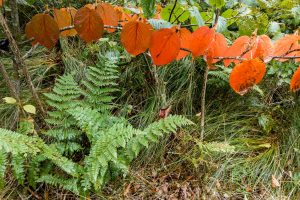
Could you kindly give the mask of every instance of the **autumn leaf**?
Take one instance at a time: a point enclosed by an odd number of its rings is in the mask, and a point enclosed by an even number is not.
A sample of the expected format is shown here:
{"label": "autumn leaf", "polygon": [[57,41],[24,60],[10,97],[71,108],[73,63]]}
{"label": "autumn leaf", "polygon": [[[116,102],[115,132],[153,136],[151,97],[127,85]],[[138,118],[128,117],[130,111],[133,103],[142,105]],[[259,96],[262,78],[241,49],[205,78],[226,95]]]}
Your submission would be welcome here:
{"label": "autumn leaf", "polygon": [[[297,54],[297,52],[296,51],[292,53],[289,54],[288,52],[291,50],[293,50],[299,47],[299,43],[300,37],[296,32],[296,34],[290,35],[286,35],[282,38],[276,41],[274,45],[274,51],[273,56],[296,56]],[[275,60],[277,60],[283,62],[287,60],[288,59],[286,59],[279,58]]]}
{"label": "autumn leaf", "polygon": [[103,34],[104,27],[103,22],[99,14],[94,10],[90,9],[86,7],[83,7],[77,11],[74,21],[75,28],[81,38],[88,43],[100,39]]}
{"label": "autumn leaf", "polygon": [[217,59],[213,57],[222,57],[226,53],[228,46],[226,39],[222,34],[218,33],[216,33],[214,37],[214,38],[209,46],[208,50],[207,51],[205,57],[209,66],[212,67],[211,65],[219,61],[221,59]]}
{"label": "autumn leaf", "polygon": [[26,25],[25,29],[25,33],[28,40],[32,39],[33,37],[33,40],[31,42],[32,46],[36,45],[38,43],[35,39],[34,37],[35,35],[35,31],[34,27],[33,27],[31,22],[28,22]]}
{"label": "autumn leaf", "polygon": [[86,7],[92,10],[95,10],[96,7],[95,4],[87,4],[83,7]]}
{"label": "autumn leaf", "polygon": [[149,48],[150,44],[151,37],[152,31],[152,26],[149,24],[143,22],[131,21],[124,26],[121,33],[121,41],[126,50],[131,54],[136,56],[137,55],[144,52]]}
{"label": "autumn leaf", "polygon": [[46,14],[36,14],[32,19],[27,25],[26,30],[25,30],[27,38],[31,38],[34,37],[35,41],[31,44],[36,44],[36,42],[37,42],[49,49],[52,49],[56,44],[59,38],[59,28],[57,24],[53,18],[50,15]]}
{"label": "autumn leaf", "polygon": [[180,40],[176,32],[176,29],[173,28],[171,29],[164,28],[153,32],[151,39],[150,46],[149,50],[155,65],[164,65],[169,63],[176,59],[177,56],[180,50]]}
{"label": "autumn leaf", "polygon": [[185,57],[191,53],[187,51],[186,50],[190,50],[190,45],[191,37],[192,33],[187,29],[186,28],[182,28],[178,30],[177,33],[180,39],[180,48],[182,48],[187,49],[185,50],[180,50],[178,56],[177,54],[176,60],[179,60]]}
{"label": "autumn leaf", "polygon": [[199,27],[196,31],[192,33],[190,45],[191,52],[192,50],[193,57],[197,57],[205,54],[206,51],[211,43],[213,39],[215,34],[215,30],[210,28],[206,26],[201,26],[203,27]]}
{"label": "autumn leaf", "polygon": [[241,95],[243,95],[247,93],[252,87],[260,82],[263,78],[266,72],[266,68],[264,63],[260,60],[258,58],[256,59],[246,60],[239,64],[234,67],[230,75],[229,80],[230,85],[235,92]]}
{"label": "autumn leaf", "polygon": [[3,6],[4,2],[4,0],[0,0],[0,7]]}
{"label": "autumn leaf", "polygon": [[[114,26],[118,26],[118,20],[119,22],[118,16],[113,6],[107,3],[102,3],[98,5],[97,4],[96,10],[101,17],[105,25]],[[110,33],[114,32],[117,30],[113,28],[108,28],[104,30],[106,30]]]}
{"label": "autumn leaf", "polygon": [[[251,38],[248,36],[242,36],[238,38],[237,38],[227,50],[225,54],[225,57],[238,57],[240,56],[249,49],[250,45]],[[225,59],[224,61],[224,65],[227,66],[232,62],[235,62],[236,64],[240,61],[233,59]]]}
{"label": "autumn leaf", "polygon": [[300,88],[300,65],[298,68],[293,75],[293,76],[290,82],[290,90],[294,92],[298,91]]}
{"label": "autumn leaf", "polygon": [[264,62],[268,62],[273,58],[269,57],[273,54],[274,49],[273,44],[270,38],[266,35],[261,35],[257,37],[256,43],[253,55],[253,58],[260,58],[264,60]]}
{"label": "autumn leaf", "polygon": [[[61,8],[60,10],[56,9],[54,9],[54,18],[58,25],[60,29],[73,25],[73,24],[75,13],[78,11],[74,8]],[[61,32],[60,35],[65,37],[68,36],[75,36],[77,33],[75,29],[70,29],[72,30],[66,30]]]}

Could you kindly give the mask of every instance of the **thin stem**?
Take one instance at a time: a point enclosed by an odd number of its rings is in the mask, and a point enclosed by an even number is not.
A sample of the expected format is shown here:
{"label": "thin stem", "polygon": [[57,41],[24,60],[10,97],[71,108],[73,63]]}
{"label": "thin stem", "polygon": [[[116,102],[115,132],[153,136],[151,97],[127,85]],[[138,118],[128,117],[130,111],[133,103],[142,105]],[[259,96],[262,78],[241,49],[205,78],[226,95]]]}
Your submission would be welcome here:
{"label": "thin stem", "polygon": [[208,78],[209,68],[206,64],[205,66],[205,70],[203,78],[203,82],[201,96],[201,110],[200,127],[201,128],[200,137],[200,138],[202,142],[204,138],[205,126],[205,109],[206,93],[207,82]]}
{"label": "thin stem", "polygon": [[174,11],[177,4],[177,1],[179,0],[175,0],[174,6],[173,7],[170,13],[170,15],[168,21],[169,23],[170,21]]}

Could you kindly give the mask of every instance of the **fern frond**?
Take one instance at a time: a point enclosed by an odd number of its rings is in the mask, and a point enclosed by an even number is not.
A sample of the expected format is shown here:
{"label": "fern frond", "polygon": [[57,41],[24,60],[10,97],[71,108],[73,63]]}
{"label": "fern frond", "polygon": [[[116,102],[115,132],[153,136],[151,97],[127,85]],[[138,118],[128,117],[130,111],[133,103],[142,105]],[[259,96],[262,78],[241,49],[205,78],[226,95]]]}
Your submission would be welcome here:
{"label": "fern frond", "polygon": [[166,118],[160,120],[151,124],[143,131],[135,131],[134,137],[131,139],[127,145],[126,149],[126,153],[125,153],[129,161],[133,160],[139,153],[141,149],[148,146],[150,142],[157,142],[161,136],[162,136],[169,133],[174,133],[181,127],[194,124],[193,122],[189,120],[182,116],[172,115],[171,115]]}
{"label": "fern frond", "polygon": [[5,185],[5,177],[7,162],[7,153],[3,151],[0,147],[0,189],[4,187]]}

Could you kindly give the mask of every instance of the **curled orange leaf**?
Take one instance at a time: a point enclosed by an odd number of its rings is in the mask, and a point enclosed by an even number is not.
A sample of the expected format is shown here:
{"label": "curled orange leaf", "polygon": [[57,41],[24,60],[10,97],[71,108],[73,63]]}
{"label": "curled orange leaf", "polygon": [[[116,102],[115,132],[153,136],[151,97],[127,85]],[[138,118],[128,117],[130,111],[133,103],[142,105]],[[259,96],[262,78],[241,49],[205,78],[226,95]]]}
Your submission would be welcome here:
{"label": "curled orange leaf", "polygon": [[154,64],[159,65],[164,65],[169,63],[176,59],[177,56],[180,50],[180,40],[176,32],[176,29],[172,29],[164,28],[153,32],[151,39],[150,46],[149,50],[153,60]]}
{"label": "curled orange leaf", "polygon": [[177,54],[176,60],[179,60],[185,57],[190,54],[189,53],[188,50],[190,50],[190,42],[192,33],[187,29],[186,28],[182,28],[178,30],[177,33],[180,39],[180,48],[183,48],[187,50],[180,50],[178,56]]}
{"label": "curled orange leaf", "polygon": [[[77,12],[75,8],[61,8],[60,10],[56,9],[54,9],[54,18],[58,25],[60,29],[73,25],[74,17],[76,12]],[[75,29],[70,29],[72,30],[66,30],[61,32],[60,35],[65,37],[68,36],[75,36],[77,33]]]}
{"label": "curled orange leaf", "polygon": [[[59,38],[59,28],[57,24],[53,18],[50,15],[46,14],[36,14],[28,24],[26,30],[27,38],[31,38],[34,37],[35,41],[39,43],[49,49],[52,49],[56,44]],[[35,43],[34,41],[33,44]]]}
{"label": "curled orange leaf", "polygon": [[193,57],[197,57],[205,54],[205,53],[212,41],[215,35],[215,30],[210,28],[206,26],[201,26],[203,27],[199,27],[196,31],[192,33],[190,45],[191,52],[192,50]]}
{"label": "curled orange leaf", "polygon": [[89,42],[95,41],[101,38],[104,28],[103,22],[99,14],[94,10],[90,9],[87,7],[83,7],[77,11],[74,21],[75,29],[77,31],[79,35],[84,41]]}
{"label": "curled orange leaf", "polygon": [[247,60],[242,62],[234,67],[230,75],[229,80],[230,85],[235,92],[241,95],[243,95],[247,93],[252,87],[260,82],[263,78],[266,72],[266,68],[264,63],[261,60],[257,59],[250,59],[252,60]]}
{"label": "curled orange leaf", "polygon": [[300,88],[300,65],[298,68],[293,75],[293,76],[290,82],[290,90],[294,92],[299,90]]}
{"label": "curled orange leaf", "polygon": [[[119,19],[117,13],[112,5],[107,3],[102,3],[98,5],[97,4],[96,11],[98,12],[102,19],[104,24],[110,26],[118,26],[118,23]],[[107,28],[106,30],[110,33],[114,32],[117,30],[113,28]]]}
{"label": "curled orange leaf", "polygon": [[135,21],[131,21],[126,24],[123,28],[121,34],[121,41],[126,50],[131,54],[136,56],[137,55],[144,52],[149,48],[150,44],[152,30],[152,26],[149,24],[142,22]]}

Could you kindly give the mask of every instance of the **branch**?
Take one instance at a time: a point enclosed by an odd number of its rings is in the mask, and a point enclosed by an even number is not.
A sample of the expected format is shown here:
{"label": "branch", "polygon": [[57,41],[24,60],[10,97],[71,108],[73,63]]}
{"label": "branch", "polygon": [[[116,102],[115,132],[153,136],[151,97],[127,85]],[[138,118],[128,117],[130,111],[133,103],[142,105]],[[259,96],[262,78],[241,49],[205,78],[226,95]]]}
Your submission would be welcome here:
{"label": "branch", "polygon": [[30,57],[35,49],[37,48],[39,44],[37,44],[31,47],[31,49],[21,58],[24,60]]}
{"label": "branch", "polygon": [[177,4],[177,0],[175,0],[174,6],[173,7],[170,13],[170,15],[168,21],[169,23],[171,19],[171,18]]}

